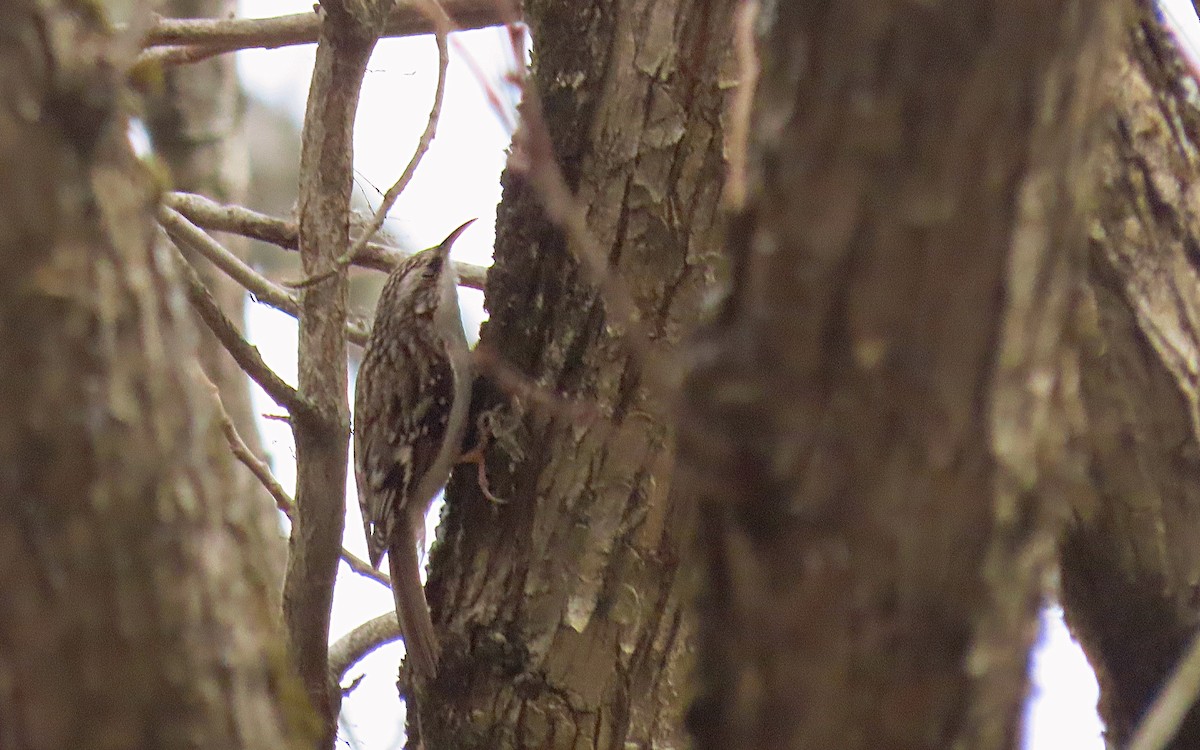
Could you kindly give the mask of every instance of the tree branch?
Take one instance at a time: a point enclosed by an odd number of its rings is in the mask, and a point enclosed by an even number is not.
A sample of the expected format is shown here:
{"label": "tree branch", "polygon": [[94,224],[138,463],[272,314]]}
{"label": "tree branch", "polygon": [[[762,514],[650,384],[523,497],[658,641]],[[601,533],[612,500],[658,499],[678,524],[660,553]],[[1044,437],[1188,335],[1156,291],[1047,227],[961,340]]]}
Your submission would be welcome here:
{"label": "tree branch", "polygon": [[435,136],[443,102],[449,57],[447,39],[449,20],[442,14],[435,33],[439,59],[438,76],[433,102],[426,125],[414,153],[405,169],[397,180],[386,192],[370,223],[342,256],[338,258],[333,268],[301,282],[298,286],[307,286],[326,278],[352,262],[379,230],[396,201],[409,184]]}
{"label": "tree branch", "polygon": [[[225,407],[218,388],[197,364],[195,371],[197,379],[207,387],[213,399],[215,411],[223,434],[235,458],[245,466],[262,485],[275,502],[276,508],[292,521],[295,505],[293,499],[276,478],[267,463],[256,455],[242,437]],[[343,547],[341,557],[353,571],[378,582],[390,588],[390,577],[370,566],[371,565]]]}
{"label": "tree branch", "polygon": [[[163,199],[163,203],[181,214],[194,224],[207,230],[227,232],[269,243],[290,251],[298,250],[298,229],[294,222],[260,213],[240,206],[219,203],[201,195],[181,192],[168,192]],[[376,242],[365,242],[354,256],[353,264],[365,268],[389,272],[413,253]],[[484,289],[487,267],[455,261],[455,268],[458,273],[460,286],[480,290]],[[349,328],[351,341],[361,344],[366,341]]]}
{"label": "tree branch", "polygon": [[[174,243],[181,248],[185,246],[198,252],[241,285],[258,301],[295,317],[299,315],[300,306],[293,294],[260,275],[234,254],[198,227],[183,214],[170,206],[170,195],[181,195],[198,201],[189,200],[185,203],[204,201],[218,208],[223,208],[197,195],[185,194],[169,194],[158,214],[160,224]],[[362,322],[347,320],[347,332],[348,339],[361,346],[365,344],[370,331]]]}
{"label": "tree branch", "polygon": [[270,306],[294,316],[299,314],[299,304],[291,293],[262,276],[243,261],[174,209],[164,205],[159,207],[158,220],[166,232],[177,245],[190,247],[205,257],[259,300]]}
{"label": "tree branch", "polygon": [[285,409],[295,418],[302,414],[312,414],[313,406],[303,395],[281,378],[265,363],[256,347],[247,342],[233,323],[225,315],[195,270],[183,255],[182,251],[175,247],[179,269],[189,300],[201,318],[238,364],[279,406]]}
{"label": "tree branch", "polygon": [[[143,45],[147,49],[138,58],[138,63],[155,62],[162,64],[188,63],[241,49],[280,47],[316,43],[321,23],[321,13],[306,13],[263,19],[176,19],[160,18],[144,36]],[[456,30],[483,28],[503,24],[498,4],[492,0],[446,0],[441,3]],[[428,5],[420,0],[402,0],[392,12],[383,31],[384,37],[401,37],[433,33],[437,25],[424,12]]]}
{"label": "tree branch", "polygon": [[401,635],[395,611],[390,611],[360,625],[333,644],[330,648],[330,678],[339,685],[351,667],[380,647],[400,639]]}
{"label": "tree branch", "polygon": [[[318,746],[333,746],[341,693],[331,689],[329,678],[329,623],[345,519],[345,493],[349,455],[349,413],[346,357],[347,275],[344,269],[331,278],[303,290],[299,320],[299,387],[315,406],[314,412],[291,420],[297,455],[297,500],[283,600],[290,653],[324,730]],[[303,275],[311,276],[331,266],[349,247],[350,198],[353,185],[353,127],[361,88],[369,60],[386,20],[385,0],[325,0],[303,131],[298,202],[299,245]]]}

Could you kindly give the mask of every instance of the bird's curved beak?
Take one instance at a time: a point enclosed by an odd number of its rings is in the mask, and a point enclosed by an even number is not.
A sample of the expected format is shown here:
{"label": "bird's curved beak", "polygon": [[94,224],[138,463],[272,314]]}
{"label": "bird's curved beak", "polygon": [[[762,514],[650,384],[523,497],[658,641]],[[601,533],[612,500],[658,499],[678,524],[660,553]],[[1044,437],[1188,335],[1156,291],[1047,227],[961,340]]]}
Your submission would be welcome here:
{"label": "bird's curved beak", "polygon": [[450,249],[453,244],[458,238],[477,218],[472,218],[464,223],[454,230],[440,243],[439,247],[444,254],[448,255]]}

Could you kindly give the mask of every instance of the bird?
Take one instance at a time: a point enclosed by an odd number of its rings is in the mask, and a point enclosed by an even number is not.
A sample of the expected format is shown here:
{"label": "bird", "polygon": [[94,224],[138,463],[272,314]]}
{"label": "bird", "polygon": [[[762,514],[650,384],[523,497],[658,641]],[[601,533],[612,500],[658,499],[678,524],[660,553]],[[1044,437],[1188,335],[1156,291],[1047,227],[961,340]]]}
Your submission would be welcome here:
{"label": "bird", "polygon": [[370,564],[378,569],[386,551],[396,609],[409,665],[424,680],[436,677],[440,649],[420,578],[420,551],[423,547],[426,514],[462,454],[462,443],[467,431],[471,397],[472,373],[471,354],[462,324],[457,294],[457,276],[449,257],[452,244],[472,224],[473,218],[450,233],[440,245],[415,253],[390,272],[381,293],[357,377],[354,407],[354,468]]}

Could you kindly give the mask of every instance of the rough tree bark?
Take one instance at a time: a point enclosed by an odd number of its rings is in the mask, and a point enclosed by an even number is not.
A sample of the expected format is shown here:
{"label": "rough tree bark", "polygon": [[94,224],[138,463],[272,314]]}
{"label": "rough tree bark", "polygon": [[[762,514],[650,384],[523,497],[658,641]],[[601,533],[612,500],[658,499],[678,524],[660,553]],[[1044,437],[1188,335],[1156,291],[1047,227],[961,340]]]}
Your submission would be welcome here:
{"label": "rough tree bark", "polygon": [[1065,494],[1081,479],[1068,460],[1077,382],[1063,334],[1082,251],[1082,214],[1093,181],[1082,168],[1103,50],[1114,45],[1115,3],[1011,2],[901,6],[845,1],[767,4],[762,14],[761,75],[751,123],[749,201],[729,226],[732,285],[714,320],[696,340],[679,428],[680,462],[675,488],[702,500],[697,548],[708,569],[701,599],[701,693],[691,718],[701,749],[1014,747],[1025,685],[1026,661]]}
{"label": "rough tree bark", "polygon": [[[1089,282],[1080,345],[1094,495],[1080,497],[1061,552],[1062,598],[1069,622],[1096,669],[1101,687],[1101,711],[1111,746],[1124,746],[1200,620],[1197,586],[1200,575],[1200,306],[1195,293],[1200,277],[1200,213],[1196,209],[1200,178],[1200,103],[1187,73],[1149,3],[1139,3],[1139,17],[1126,29],[1120,58],[1108,86],[1112,113],[1101,152],[1102,188],[1091,227]],[[1200,744],[1200,714],[1193,710],[1172,747],[1194,747]]]}
{"label": "rough tree bark", "polygon": [[[690,514],[687,499],[669,500],[673,441],[668,394],[647,389],[623,336],[627,322],[607,315],[594,290],[584,282],[561,233],[545,221],[535,188],[510,167],[497,222],[496,262],[488,278],[487,303],[491,316],[480,342],[543,389],[595,407],[595,421],[521,400],[502,409],[496,421],[504,437],[488,453],[493,488],[508,503],[491,505],[475,491],[472,471],[455,475],[427,588],[443,647],[441,674],[420,706],[426,748],[684,747],[681,725],[691,630],[679,562]],[[715,216],[722,180],[722,62],[728,59],[731,3],[721,0],[675,0],[632,3],[537,1],[524,4],[536,47],[532,77],[566,179],[588,210],[588,227],[652,331],[649,354],[660,366],[672,360],[716,268]]]}
{"label": "rough tree bark", "polygon": [[314,727],[281,645],[262,548],[266,541],[253,509],[224,494],[233,472],[225,443],[212,422],[209,397],[193,379],[196,336],[175,281],[173,256],[156,250],[153,219],[159,188],[133,156],[125,139],[122,45],[111,44],[98,17],[74,5],[14,0],[0,5],[0,156],[6,174],[0,188],[0,568],[5,604],[0,614],[0,747],[54,750],[58,748],[290,748],[308,745]]}

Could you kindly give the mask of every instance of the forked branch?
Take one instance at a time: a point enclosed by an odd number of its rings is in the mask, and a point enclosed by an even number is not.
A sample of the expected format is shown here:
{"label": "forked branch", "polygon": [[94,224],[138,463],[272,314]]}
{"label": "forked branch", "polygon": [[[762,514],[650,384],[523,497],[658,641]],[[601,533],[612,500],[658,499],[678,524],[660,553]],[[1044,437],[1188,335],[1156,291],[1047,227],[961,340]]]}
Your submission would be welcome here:
{"label": "forked branch", "polygon": [[[275,502],[276,508],[290,520],[293,518],[295,504],[293,500],[274,475],[267,463],[254,454],[240,434],[227,411],[221,398],[219,390],[198,365],[195,367],[197,379],[206,386],[214,402],[214,408],[220,427],[233,456],[246,467],[267,491]],[[341,554],[342,558],[354,572],[390,587],[390,577],[372,567],[365,561],[343,548]]]}
{"label": "forked branch", "polygon": [[449,20],[439,6],[433,9],[441,14],[435,32],[439,60],[438,75],[433,101],[425,129],[420,138],[414,153],[405,169],[396,181],[386,192],[370,223],[352,243],[349,248],[335,263],[331,269],[304,280],[295,286],[302,287],[322,281],[354,261],[367,245],[370,239],[379,231],[392,207],[411,181],[418,167],[429,148],[435,135],[443,103],[449,59],[447,37],[450,29]]}
{"label": "forked branch", "polygon": [[[299,314],[299,304],[292,293],[280,287],[256,272],[243,261],[180,213],[167,204],[159,208],[159,223],[179,249],[189,248],[201,254],[249,292],[257,300],[296,318]],[[365,344],[369,331],[362,322],[347,320],[347,333],[348,340],[360,345]]]}
{"label": "forked branch", "polygon": [[[182,192],[169,192],[163,196],[163,204],[180,213],[196,226],[212,231],[222,231],[269,243],[286,250],[294,251],[298,250],[298,228],[294,222],[271,216],[236,205],[222,204],[201,195]],[[376,242],[365,242],[354,255],[353,264],[365,268],[389,272],[413,253]],[[460,286],[480,290],[484,289],[487,267],[455,261]],[[349,327],[351,341],[363,343]]]}

